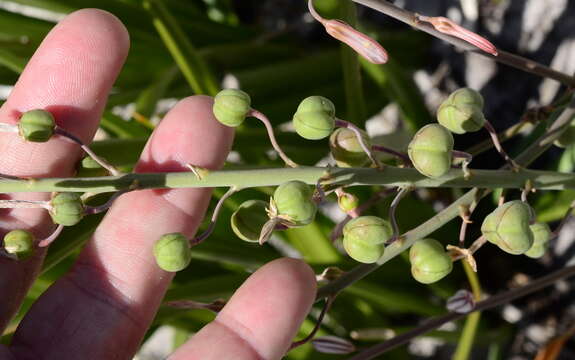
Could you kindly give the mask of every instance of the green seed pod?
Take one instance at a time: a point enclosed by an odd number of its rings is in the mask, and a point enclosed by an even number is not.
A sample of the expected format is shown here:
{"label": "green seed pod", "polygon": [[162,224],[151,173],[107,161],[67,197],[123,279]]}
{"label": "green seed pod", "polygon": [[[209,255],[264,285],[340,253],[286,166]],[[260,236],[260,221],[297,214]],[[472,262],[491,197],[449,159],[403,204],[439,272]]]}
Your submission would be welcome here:
{"label": "green seed pod", "polygon": [[164,234],[154,245],[153,252],[158,266],[162,269],[169,272],[176,272],[185,269],[191,261],[191,253],[190,244],[187,238],[180,233],[172,233],[168,234]]}
{"label": "green seed pod", "polygon": [[57,193],[52,197],[50,203],[51,207],[50,214],[54,223],[66,226],[72,226],[78,223],[82,219],[85,214],[85,208],[79,193],[67,192]]}
{"label": "green seed pod", "polygon": [[338,196],[338,204],[341,210],[345,212],[348,212],[354,210],[359,204],[359,200],[355,195],[348,193],[346,193],[342,194],[344,195]]}
{"label": "green seed pod", "polygon": [[439,177],[447,173],[450,169],[452,161],[452,152],[454,144],[454,139],[450,132],[445,128],[438,124],[428,124],[420,129],[414,136],[408,147],[408,155],[414,166],[420,173],[428,177],[433,178]]}
{"label": "green seed pod", "polygon": [[104,168],[90,156],[86,156],[78,163],[77,167],[76,176],[81,177],[99,177],[108,175],[108,171]]}
{"label": "green seed pod", "polygon": [[482,97],[477,91],[467,88],[463,88],[454,92],[442,103],[437,112],[437,118],[439,123],[454,133],[459,134],[463,134],[467,132],[474,132],[479,130],[484,126],[485,118],[482,111],[484,102]]}
{"label": "green seed pod", "polygon": [[249,200],[242,203],[232,215],[230,220],[233,232],[242,240],[250,242],[258,242],[261,231],[264,225],[269,219],[266,210],[267,204],[265,201],[257,200]]}
{"label": "green seed pod", "polygon": [[452,271],[453,265],[450,256],[445,252],[441,243],[433,239],[422,239],[414,243],[410,249],[409,253],[409,257],[411,265],[411,272],[414,279],[421,283],[428,284],[433,283],[440,280]]}
{"label": "green seed pod", "polygon": [[251,107],[251,100],[249,94],[237,89],[226,89],[219,92],[214,99],[213,111],[214,115],[219,122],[227,126],[236,127],[242,124]]}
{"label": "green seed pod", "polygon": [[490,242],[496,245],[504,251],[508,253],[517,255],[527,252],[532,246],[534,241],[534,237],[530,227],[530,223],[532,216],[532,212],[530,206],[524,202],[517,200],[505,203],[501,205],[484,219],[481,229],[483,235]]}
{"label": "green seed pod", "polygon": [[529,257],[534,258],[539,258],[543,256],[547,250],[549,245],[549,241],[552,233],[549,227],[546,223],[538,222],[529,226],[533,234],[534,239],[533,244],[530,249],[526,252],[524,254]]}
{"label": "green seed pod", "polygon": [[325,138],[331,134],[335,125],[335,106],[329,99],[319,96],[310,96],[302,101],[299,105],[293,118],[293,124],[297,133],[304,138],[310,140],[316,140]]}
{"label": "green seed pod", "polygon": [[555,140],[554,144],[559,147],[564,148],[568,147],[570,145],[575,144],[575,121],[572,121],[568,127],[561,135],[558,139]]}
{"label": "green seed pod", "polygon": [[5,235],[3,241],[4,245],[3,245],[6,252],[14,256],[19,260],[25,259],[29,257],[33,254],[34,250],[34,236],[29,232],[25,230],[12,230]]}
{"label": "green seed pod", "polygon": [[273,195],[273,200],[277,209],[278,215],[287,217],[292,224],[292,226],[303,226],[309,224],[314,220],[317,209],[317,205],[312,199],[313,192],[308,185],[300,181],[289,181],[277,187]]}
{"label": "green seed pod", "polygon": [[45,142],[49,140],[54,133],[55,125],[55,121],[53,116],[50,112],[43,110],[33,110],[23,113],[18,124],[19,133],[21,137],[27,141],[34,142]]}
{"label": "green seed pod", "polygon": [[[337,128],[331,135],[329,139],[329,143],[332,155],[339,167],[362,167],[368,164],[370,160],[368,156],[362,148],[360,143],[357,138],[356,134],[351,130],[346,128]],[[363,131],[361,131],[363,139],[368,148],[371,146],[368,135]]]}
{"label": "green seed pod", "polygon": [[358,262],[367,263],[374,263],[384,254],[385,244],[391,237],[393,232],[389,222],[376,216],[361,216],[351,220],[343,227],[343,245],[348,255]]}

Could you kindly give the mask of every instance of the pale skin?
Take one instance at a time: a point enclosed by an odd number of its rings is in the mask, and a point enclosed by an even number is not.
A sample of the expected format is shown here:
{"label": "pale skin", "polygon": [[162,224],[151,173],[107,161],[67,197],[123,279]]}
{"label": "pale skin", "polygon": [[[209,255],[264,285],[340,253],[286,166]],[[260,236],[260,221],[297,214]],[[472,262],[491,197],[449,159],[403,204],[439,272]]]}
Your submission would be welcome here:
{"label": "pale skin", "polygon": [[[0,345],[0,360],[39,359],[131,359],[136,352],[173,276],[157,268],[152,253],[153,242],[166,232],[181,232],[190,237],[194,235],[207,207],[211,193],[204,189],[134,191],[118,198],[82,252],[73,268],[40,297],[17,329],[10,346]],[[58,124],[88,143],[94,134],[109,92],[128,52],[129,38],[124,26],[113,16],[100,10],[89,9],[76,12],[68,16],[51,31],[32,58],[7,101],[0,110],[0,122],[15,123],[23,111],[40,108],[47,109],[55,115]],[[236,292],[214,322],[207,325],[172,355],[170,360],[213,359],[280,359],[286,352],[315,298],[316,287],[314,274],[304,262],[291,259],[278,259],[260,268]],[[233,140],[233,130],[217,123],[211,112],[211,97],[193,96],[182,100],[167,114],[150,139],[136,167],[137,172],[188,171],[187,164],[213,169],[221,167]],[[25,177],[43,177],[70,176],[81,152],[77,145],[57,138],[41,144],[25,143],[15,133],[0,133],[0,174]],[[40,249],[34,257],[21,263],[0,257],[0,334],[15,313],[41,265],[46,249]],[[1,209],[0,214],[0,233],[21,227],[30,230],[39,238],[46,237],[53,229],[46,212],[40,209]],[[1,198],[45,200],[48,194],[19,193]]]}

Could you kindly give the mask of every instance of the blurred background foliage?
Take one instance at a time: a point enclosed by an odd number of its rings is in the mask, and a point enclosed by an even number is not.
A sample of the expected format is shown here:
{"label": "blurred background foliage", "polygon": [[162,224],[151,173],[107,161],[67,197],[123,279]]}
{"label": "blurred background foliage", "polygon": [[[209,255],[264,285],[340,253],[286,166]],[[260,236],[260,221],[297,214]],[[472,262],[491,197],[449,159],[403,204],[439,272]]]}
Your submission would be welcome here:
{"label": "blurred background foliage", "polygon": [[[317,9],[326,17],[344,19],[381,41],[392,56],[386,65],[373,65],[359,60],[351,50],[325,35],[322,28],[306,13],[306,1],[154,0],[1,0],[0,5],[0,93],[5,97],[36,48],[57,20],[77,9],[88,7],[102,8],[118,16],[131,33],[130,55],[112,91],[93,149],[117,166],[129,171],[158,121],[177,100],[193,94],[213,95],[222,87],[239,87],[251,95],[253,107],[265,113],[280,130],[277,138],[289,157],[304,165],[325,164],[328,153],[327,141],[306,141],[296,136],[286,125],[301,100],[310,95],[323,95],[335,101],[338,117],[366,126],[376,142],[403,151],[413,131],[433,120],[434,110],[446,92],[467,85],[460,76],[448,76],[453,61],[461,67],[462,58],[442,62],[438,57],[445,48],[426,35],[369,10],[359,9],[349,0],[316,0]],[[270,244],[262,247],[240,241],[231,231],[228,218],[243,200],[269,198],[272,188],[243,190],[227,201],[215,231],[207,241],[194,249],[192,266],[177,275],[165,300],[192,300],[206,302],[228,298],[247,276],[261,265],[280,256],[303,257],[320,274],[328,265],[348,270],[356,264],[342,253],[340,242],[330,242],[330,231],[343,215],[330,203],[322,207],[322,213],[312,225],[276,234]],[[444,301],[458,289],[470,287],[459,262],[450,276],[431,286],[423,286],[411,278],[407,256],[400,256],[340,294],[318,334],[350,338],[360,349],[416,326],[426,317],[444,313]],[[481,336],[464,344],[474,348],[469,357],[459,351],[455,358],[508,359],[513,355],[532,356],[551,338],[560,334],[574,319],[570,305],[572,296],[553,290],[486,313],[474,327]],[[506,255],[487,246],[478,256],[480,282],[486,293],[494,293],[561,266],[570,258],[571,245],[569,249],[547,255],[540,261]],[[28,295],[25,304],[2,338],[5,343],[33,301],[74,262],[74,258],[100,221],[102,216],[90,216],[74,227],[67,228],[50,249],[41,275]],[[145,340],[158,336],[169,341],[162,346],[144,346],[138,359],[162,358],[214,317],[208,310],[183,310],[162,306]],[[462,321],[437,330],[381,357],[387,359],[450,359],[461,341]],[[226,167],[283,166],[274,155],[262,127],[255,121],[248,121],[238,129],[233,153]],[[399,204],[398,217],[402,232],[414,228],[460,195],[459,190],[436,190],[416,191]],[[541,221],[557,222],[575,196],[575,192],[537,194],[531,197]],[[568,148],[562,156],[556,151],[543,163],[545,168],[572,172],[575,161],[575,148]],[[341,355],[321,355],[307,344],[287,354],[286,359],[337,359]],[[478,235],[480,219],[492,208],[496,199],[484,201],[474,215],[468,234],[469,242]],[[445,244],[457,242],[459,223],[455,220],[432,235]],[[524,329],[533,325],[546,329],[544,338],[535,341],[518,340]],[[495,167],[501,162],[489,151],[478,158],[474,166]],[[301,328],[300,338],[310,331],[321,308],[319,302]],[[457,147],[462,150],[486,139],[485,133],[458,140]],[[387,217],[389,198],[370,209],[367,213]],[[350,190],[364,201],[379,189],[364,187]],[[509,143],[512,154],[526,145],[522,137]],[[509,119],[509,125],[520,121],[525,105]],[[565,310],[551,311],[559,302],[565,305]],[[93,196],[93,203],[102,202],[105,196]],[[484,1],[484,6],[497,6],[496,2]],[[216,200],[225,190],[215,189]],[[452,56],[462,56],[449,47]]]}

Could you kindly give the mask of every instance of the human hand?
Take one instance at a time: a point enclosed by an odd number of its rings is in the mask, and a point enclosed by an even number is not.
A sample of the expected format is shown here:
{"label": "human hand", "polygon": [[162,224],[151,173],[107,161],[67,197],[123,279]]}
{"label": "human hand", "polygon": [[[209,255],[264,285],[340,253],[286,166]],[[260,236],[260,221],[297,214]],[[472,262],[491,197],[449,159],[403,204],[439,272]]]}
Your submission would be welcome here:
{"label": "human hand", "polygon": [[[160,304],[172,276],[157,267],[152,252],[153,243],[164,233],[179,232],[192,237],[202,219],[210,198],[210,191],[205,189],[136,190],[117,199],[70,271],[38,299],[15,332],[10,346],[0,345],[0,360],[39,359],[132,359]],[[128,52],[129,38],[123,25],[110,14],[97,10],[82,10],[70,15],[51,31],[28,64],[6,103],[0,109],[0,122],[15,123],[23,111],[40,108],[52,111],[58,124],[88,143],[95,132],[109,92]],[[213,322],[205,327],[172,355],[171,359],[278,359],[282,357],[315,298],[315,279],[309,267],[298,260],[280,259],[267,264],[250,277],[235,294]],[[186,163],[208,168],[217,168],[222,165],[233,140],[233,131],[213,119],[210,97],[195,96],[182,100],[169,112],[151,137],[136,167],[137,172],[187,171]],[[71,176],[81,150],[76,144],[56,138],[46,143],[27,143],[11,133],[0,133],[0,174],[26,177],[42,177]],[[0,258],[0,330],[4,328],[17,309],[40,268],[45,251],[40,250],[30,259],[20,262]],[[1,233],[17,228],[30,230],[39,238],[45,237],[54,229],[47,212],[37,209],[13,209],[0,212]],[[17,193],[9,196],[15,199],[46,200],[48,194]]]}

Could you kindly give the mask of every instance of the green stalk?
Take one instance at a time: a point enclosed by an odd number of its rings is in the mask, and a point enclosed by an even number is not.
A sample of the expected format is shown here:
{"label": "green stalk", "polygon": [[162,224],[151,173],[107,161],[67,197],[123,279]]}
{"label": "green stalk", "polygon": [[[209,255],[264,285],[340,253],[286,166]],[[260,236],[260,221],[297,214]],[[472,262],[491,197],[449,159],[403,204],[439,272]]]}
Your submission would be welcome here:
{"label": "green stalk", "polygon": [[[467,360],[472,349],[475,337],[482,313],[478,311],[467,316],[464,327],[462,332],[455,352],[451,360]],[[464,260],[462,264],[473,293],[474,300],[477,302],[481,301],[482,291],[477,274],[472,270],[470,265]]]}
{"label": "green stalk", "polygon": [[144,7],[151,15],[153,24],[165,45],[168,49],[195,94],[215,95],[219,91],[219,87],[215,78],[183,30],[164,4],[162,0],[144,0]]}
{"label": "green stalk", "polygon": [[[453,169],[446,175],[435,179],[427,178],[411,168],[400,168],[388,166],[384,171],[364,168],[335,169],[329,170],[323,167],[308,167],[230,170],[212,171],[200,179],[192,173],[132,173],[119,176],[88,178],[50,178],[13,180],[0,178],[0,192],[47,192],[60,191],[101,193],[132,189],[175,188],[227,187],[234,186],[244,188],[275,186],[291,180],[299,180],[309,184],[316,184],[319,179],[328,176],[330,180],[322,181],[322,185],[339,186],[383,185],[392,187],[442,188],[464,188],[475,187],[487,189],[506,188],[514,189],[522,188],[529,180],[535,190],[556,190],[575,189],[575,174],[534,170],[522,170],[518,172],[507,170],[473,170],[470,180],[465,180],[461,170]],[[389,249],[406,249],[412,240],[427,231],[413,230],[404,235],[405,241],[398,241],[396,246]],[[470,192],[459,199],[444,211],[458,205],[468,206],[474,199]],[[435,229],[443,225],[445,221],[445,214],[427,221],[425,226],[431,226]],[[457,207],[453,214],[449,211],[450,219],[459,213]],[[389,260],[388,255],[384,255],[384,259]],[[386,253],[395,254],[393,250]]]}
{"label": "green stalk", "polygon": [[[341,46],[341,54],[346,102],[347,109],[346,120],[361,126],[365,122],[366,110],[363,91],[359,59],[357,53],[347,45],[342,43]],[[340,2],[340,16],[342,20],[355,28],[358,24],[356,6],[351,0],[344,0]]]}

